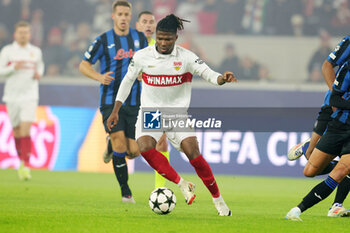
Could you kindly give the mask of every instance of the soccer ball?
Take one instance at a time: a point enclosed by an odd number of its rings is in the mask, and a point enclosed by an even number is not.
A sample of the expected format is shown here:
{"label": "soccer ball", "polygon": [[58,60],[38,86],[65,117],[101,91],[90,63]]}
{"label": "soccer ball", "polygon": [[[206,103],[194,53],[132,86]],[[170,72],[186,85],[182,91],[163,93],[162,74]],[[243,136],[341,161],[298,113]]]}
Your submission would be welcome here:
{"label": "soccer ball", "polygon": [[176,197],[172,190],[169,189],[164,187],[160,187],[152,191],[149,198],[149,205],[153,212],[164,215],[169,213],[175,208],[176,202]]}

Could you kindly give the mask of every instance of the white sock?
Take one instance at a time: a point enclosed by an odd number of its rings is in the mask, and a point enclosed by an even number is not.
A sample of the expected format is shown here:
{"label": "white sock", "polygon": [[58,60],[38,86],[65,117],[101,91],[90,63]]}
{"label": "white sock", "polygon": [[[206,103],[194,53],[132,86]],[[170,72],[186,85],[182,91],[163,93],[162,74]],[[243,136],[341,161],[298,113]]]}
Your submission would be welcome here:
{"label": "white sock", "polygon": [[181,176],[180,179],[180,180],[178,184],[176,184],[180,187],[182,184],[184,180]]}
{"label": "white sock", "polygon": [[223,199],[221,195],[219,197],[215,198],[213,198],[213,200],[214,202],[223,201]]}

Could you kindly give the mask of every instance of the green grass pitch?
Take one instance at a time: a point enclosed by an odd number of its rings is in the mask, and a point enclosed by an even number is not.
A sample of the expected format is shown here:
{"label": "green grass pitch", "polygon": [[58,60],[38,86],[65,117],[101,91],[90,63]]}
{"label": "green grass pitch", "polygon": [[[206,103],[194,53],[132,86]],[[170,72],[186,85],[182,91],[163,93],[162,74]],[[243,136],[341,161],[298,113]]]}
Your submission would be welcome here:
{"label": "green grass pitch", "polygon": [[198,232],[203,233],[220,232],[291,232],[296,233],[305,232],[309,233],[316,232],[346,232],[349,228],[350,218],[330,218],[326,216],[328,210],[334,198],[334,194],[322,202],[302,214],[303,223],[284,220],[285,214],[294,206],[299,203],[302,197],[315,185],[321,180],[303,178],[299,179],[231,176],[216,176],[222,194],[233,213],[233,217],[218,217],[209,193],[197,176],[190,174],[182,174],[184,178],[196,183],[197,198],[190,207],[185,204],[184,199],[177,186],[173,184],[167,184],[169,188],[173,190],[177,198],[177,204],[173,212],[168,215],[158,215],[152,212],[148,205],[148,197],[153,188],[154,177],[153,173],[138,173],[130,175],[130,184],[137,204],[129,204],[121,203],[120,192],[113,174],[84,173],[74,172],[55,172],[39,170],[32,171],[33,180],[26,182],[18,180],[16,170],[0,170],[0,233],[19,232],[46,232],[130,232],[135,233],[152,232]]}

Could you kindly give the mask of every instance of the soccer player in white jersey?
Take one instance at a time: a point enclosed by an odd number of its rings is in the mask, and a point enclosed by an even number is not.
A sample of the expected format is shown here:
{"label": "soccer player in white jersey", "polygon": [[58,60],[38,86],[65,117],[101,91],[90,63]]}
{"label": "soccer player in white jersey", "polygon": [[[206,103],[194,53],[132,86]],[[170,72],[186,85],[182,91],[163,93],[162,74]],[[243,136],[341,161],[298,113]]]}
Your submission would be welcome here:
{"label": "soccer player in white jersey", "polygon": [[[156,28],[156,23],[154,15],[149,11],[144,11],[139,14],[138,19],[136,23],[136,29],[139,31],[144,33],[148,41],[148,45],[154,45],[156,41],[153,38],[154,33]],[[164,133],[161,138],[157,141],[156,149],[160,152],[169,160],[168,142],[167,141],[166,136]],[[166,179],[160,175],[156,170],[155,172],[155,188],[161,187],[165,187]],[[142,80],[142,75],[140,74],[138,78],[141,82]]]}
{"label": "soccer player in white jersey", "polygon": [[44,70],[44,66],[41,49],[31,44],[30,45],[31,31],[29,22],[21,21],[15,25],[14,42],[4,47],[0,53],[0,75],[7,77],[4,89],[3,101],[5,102],[10,120],[13,128],[16,149],[20,160],[20,164],[18,170],[19,179],[29,180],[31,177],[29,166],[29,162],[31,151],[31,147],[30,128],[35,119],[39,96],[38,89],[38,80],[42,77]]}
{"label": "soccer player in white jersey", "polygon": [[[191,205],[195,197],[194,190],[194,184],[183,179],[174,169],[163,155],[155,149],[157,142],[164,132],[150,132],[142,131],[142,108],[149,107],[166,107],[173,108],[178,107],[187,109],[190,103],[192,74],[195,74],[216,85],[222,85],[228,82],[233,82],[237,81],[232,72],[226,72],[222,74],[213,71],[201,60],[192,52],[174,44],[178,38],[177,31],[183,29],[183,20],[172,14],[159,21],[156,28],[156,44],[136,52],[129,66],[128,71],[121,84],[120,90],[118,93],[113,111],[107,121],[107,126],[111,129],[118,121],[118,113],[120,108],[130,92],[131,86],[141,71],[143,74],[143,89],[141,93],[141,107],[136,125],[136,138],[142,155],[149,165],[165,178],[177,184],[185,197],[187,204]],[[214,204],[220,216],[231,216],[231,212],[221,195],[210,167],[201,154],[194,131],[188,132],[184,132],[166,131],[166,135],[175,148],[183,151],[186,155],[199,176],[212,195]],[[174,68],[174,62],[176,65],[177,69]]]}

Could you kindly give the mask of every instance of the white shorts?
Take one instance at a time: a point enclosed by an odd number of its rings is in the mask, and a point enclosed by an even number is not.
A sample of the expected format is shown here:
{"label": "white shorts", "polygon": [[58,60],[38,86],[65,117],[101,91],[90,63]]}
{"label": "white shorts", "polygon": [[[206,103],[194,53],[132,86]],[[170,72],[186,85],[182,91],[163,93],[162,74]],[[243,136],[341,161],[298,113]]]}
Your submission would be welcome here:
{"label": "white shorts", "polygon": [[143,120],[142,111],[139,111],[136,124],[136,131],[135,138],[136,140],[141,137],[144,136],[150,136],[152,137],[158,142],[164,132],[170,142],[177,150],[182,152],[181,146],[181,142],[186,138],[191,137],[196,137],[196,134],[193,128],[192,130],[185,132],[168,131],[160,132],[151,132],[143,130]]}
{"label": "white shorts", "polygon": [[21,122],[34,122],[36,119],[36,110],[38,105],[38,101],[32,101],[28,102],[6,102],[6,106],[12,127],[14,127],[18,126]]}

